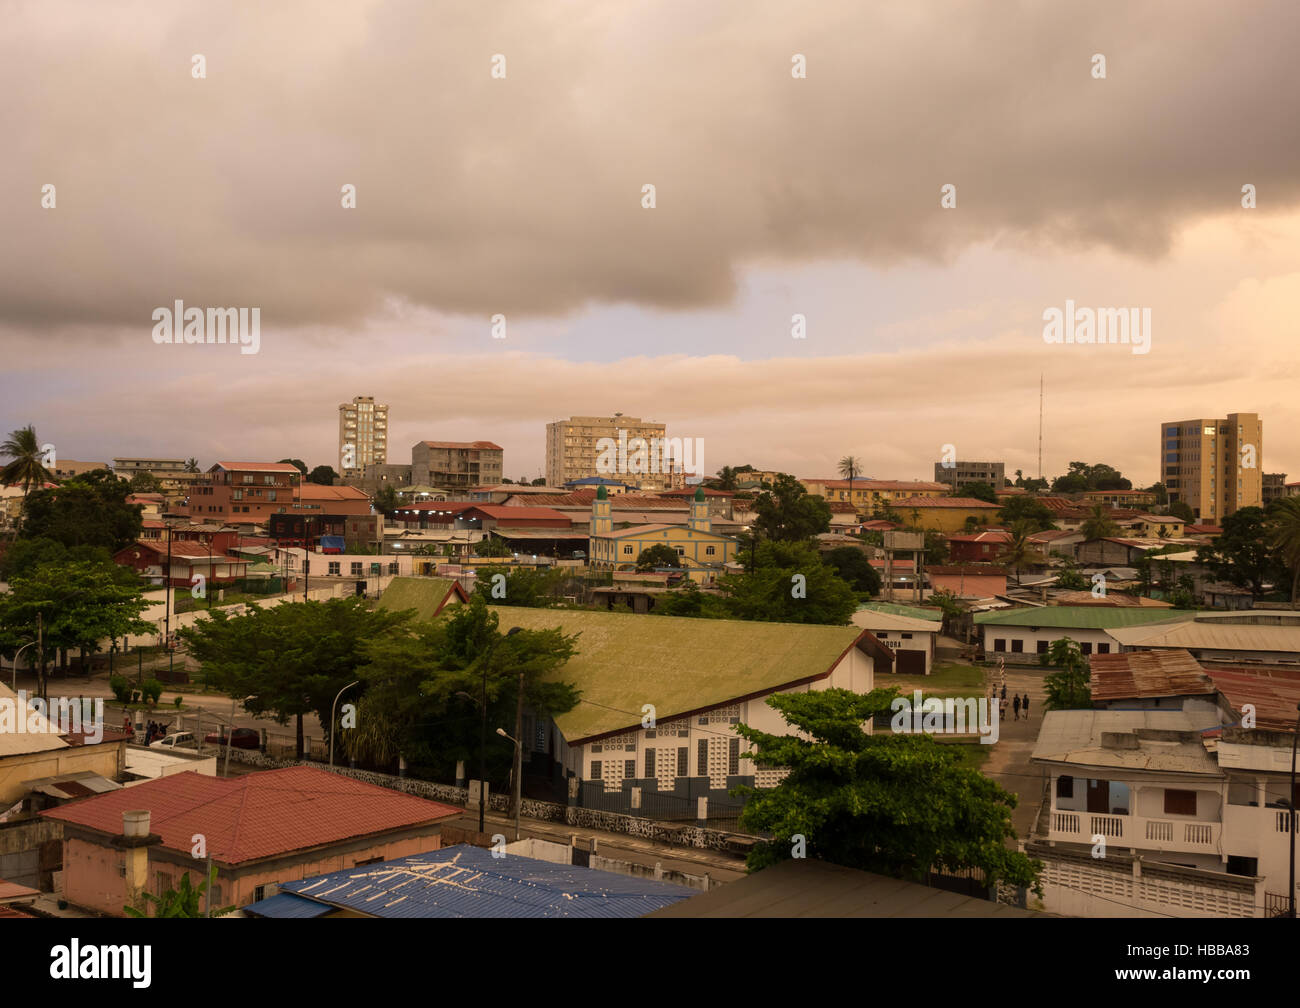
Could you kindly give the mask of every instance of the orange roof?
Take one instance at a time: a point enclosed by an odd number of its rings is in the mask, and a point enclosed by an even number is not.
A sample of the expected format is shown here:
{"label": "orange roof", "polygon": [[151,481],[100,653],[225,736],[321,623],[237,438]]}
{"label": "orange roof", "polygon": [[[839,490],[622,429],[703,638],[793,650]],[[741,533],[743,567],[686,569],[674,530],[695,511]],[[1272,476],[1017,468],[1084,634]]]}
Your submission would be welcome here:
{"label": "orange roof", "polygon": [[249,773],[235,778],[214,778],[187,771],[79,801],[42,813],[47,817],[114,835],[123,833],[122,812],[143,809],[151,812],[150,831],[162,837],[162,846],[189,855],[195,833],[206,836],[209,855],[223,864],[236,864],[444,820],[462,814],[459,809],[307,766]]}
{"label": "orange roof", "polygon": [[1255,705],[1257,727],[1279,731],[1295,732],[1297,706],[1300,702],[1300,669],[1271,667],[1205,666],[1206,673],[1234,710],[1240,713],[1246,703]]}
{"label": "orange roof", "polygon": [[893,502],[895,508],[901,511],[911,507],[920,508],[924,507],[939,508],[955,508],[964,510],[974,508],[1000,510],[1000,505],[972,498],[954,497],[945,497],[917,496]]}
{"label": "orange roof", "polygon": [[[855,479],[852,483],[853,490],[880,491],[913,491],[917,493],[943,491],[950,488],[947,484],[930,481],[898,481]],[[849,489],[850,481],[843,479],[809,479],[804,482],[823,484],[828,489]]]}
{"label": "orange roof", "polygon": [[360,489],[352,486],[336,486],[308,483],[304,482],[299,489],[299,499],[338,500],[370,500],[371,496]]}

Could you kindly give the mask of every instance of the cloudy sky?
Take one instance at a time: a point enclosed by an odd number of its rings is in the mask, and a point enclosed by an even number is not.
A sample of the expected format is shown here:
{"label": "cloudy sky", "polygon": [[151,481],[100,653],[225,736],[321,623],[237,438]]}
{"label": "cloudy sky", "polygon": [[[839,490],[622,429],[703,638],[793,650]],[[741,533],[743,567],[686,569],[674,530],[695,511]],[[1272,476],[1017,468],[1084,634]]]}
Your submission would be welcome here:
{"label": "cloudy sky", "polygon": [[[394,462],[418,439],[493,439],[504,446],[509,477],[541,473],[545,423],[574,414],[626,413],[668,423],[670,435],[704,438],[706,469],[740,463],[826,476],[850,453],[876,478],[928,478],[942,446],[1036,474],[1039,376],[1046,382],[1043,470],[1051,476],[1072,460],[1111,462],[1143,486],[1157,479],[1158,423],[1254,410],[1264,417],[1263,469],[1300,476],[1300,63],[1300,5],[1278,2],[855,2],[527,0],[240,4],[34,0],[9,4],[0,45],[0,341],[0,432],[30,423],[68,459],[156,455],[337,463],[337,404],[362,394],[390,404]],[[260,307],[260,350],[154,343],[153,310],[179,300],[192,307]],[[1046,344],[1043,312],[1070,299],[1082,307],[1151,309],[1151,348]],[[506,316],[506,339],[493,339],[490,318]],[[806,317],[806,338],[792,338],[791,316]],[[342,207],[343,186],[356,186],[356,208]],[[946,184],[956,186],[956,207],[940,206]],[[1257,207],[1242,207],[1244,185],[1255,186]]]}

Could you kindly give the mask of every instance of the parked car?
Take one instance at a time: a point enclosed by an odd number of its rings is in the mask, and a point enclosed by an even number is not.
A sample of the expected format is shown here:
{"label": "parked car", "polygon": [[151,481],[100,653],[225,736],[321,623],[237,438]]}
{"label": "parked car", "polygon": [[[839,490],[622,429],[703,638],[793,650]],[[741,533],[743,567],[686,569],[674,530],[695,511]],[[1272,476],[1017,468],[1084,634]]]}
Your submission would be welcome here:
{"label": "parked car", "polygon": [[196,750],[198,746],[197,738],[192,731],[170,733],[157,741],[151,743],[150,748]]}
{"label": "parked car", "polygon": [[[256,750],[261,748],[261,736],[259,730],[248,728],[235,728],[231,737],[230,745],[235,748]],[[226,734],[222,732],[214,732],[205,736],[205,743],[226,747],[227,742]]]}

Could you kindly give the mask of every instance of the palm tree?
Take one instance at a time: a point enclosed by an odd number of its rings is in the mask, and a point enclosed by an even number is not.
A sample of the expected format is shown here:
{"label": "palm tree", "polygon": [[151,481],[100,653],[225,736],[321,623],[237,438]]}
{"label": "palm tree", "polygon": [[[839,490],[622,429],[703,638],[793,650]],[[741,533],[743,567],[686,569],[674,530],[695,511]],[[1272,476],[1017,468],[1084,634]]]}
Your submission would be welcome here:
{"label": "palm tree", "polygon": [[199,467],[196,458],[190,458],[185,463],[184,468],[186,472],[195,473],[199,472]]}
{"label": "palm tree", "polygon": [[1105,506],[1099,503],[1094,505],[1089,516],[1082,525],[1080,530],[1086,541],[1116,535],[1120,530],[1118,525],[1110,515]]}
{"label": "palm tree", "polygon": [[1283,563],[1292,573],[1291,608],[1297,608],[1297,594],[1300,587],[1300,497],[1277,498],[1270,507],[1269,544],[1271,548],[1277,550]]}
{"label": "palm tree", "polygon": [[859,461],[853,456],[847,456],[839,461],[839,473],[841,477],[848,480],[849,484],[849,503],[853,503],[853,481],[861,475],[861,467]]}
{"label": "palm tree", "polygon": [[13,431],[7,441],[0,445],[0,455],[11,459],[0,471],[0,482],[9,485],[22,483],[25,498],[32,485],[41,485],[51,480],[53,475],[44,466],[44,454],[32,424],[27,427]]}
{"label": "palm tree", "polygon": [[1011,531],[1012,539],[1002,552],[1001,559],[1003,563],[1014,568],[1017,586],[1020,584],[1020,574],[1022,567],[1036,558],[1037,554],[1034,546],[1028,539],[1036,530],[1034,523],[1026,518],[1014,523]]}
{"label": "palm tree", "polygon": [[718,482],[718,489],[725,491],[734,491],[736,488],[737,476],[736,471],[733,467],[725,466],[717,472]]}

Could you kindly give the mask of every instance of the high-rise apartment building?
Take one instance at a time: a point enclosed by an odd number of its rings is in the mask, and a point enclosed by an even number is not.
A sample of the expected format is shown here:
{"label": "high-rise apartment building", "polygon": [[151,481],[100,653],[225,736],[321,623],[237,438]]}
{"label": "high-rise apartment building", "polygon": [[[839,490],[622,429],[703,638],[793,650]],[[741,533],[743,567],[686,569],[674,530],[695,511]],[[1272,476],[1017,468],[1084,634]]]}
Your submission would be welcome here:
{"label": "high-rise apartment building", "polygon": [[362,476],[365,464],[386,464],[387,457],[388,405],[376,404],[372,396],[354,397],[352,403],[339,404],[339,472],[345,478]]}
{"label": "high-rise apartment building", "polygon": [[[546,451],[546,483],[558,487],[572,480],[600,476],[620,480],[644,489],[659,490],[675,488],[683,484],[682,459],[676,459],[665,465],[666,425],[616,413],[613,417],[577,416],[547,424]],[[637,455],[637,439],[644,439],[647,447],[642,457]],[[608,451],[611,441],[615,451]]]}
{"label": "high-rise apartment building", "polygon": [[1262,469],[1262,422],[1255,413],[1240,413],[1217,419],[1199,419],[1161,424],[1161,478],[1167,488],[1170,502],[1185,501],[1200,522],[1218,523],[1242,507],[1263,506]]}

